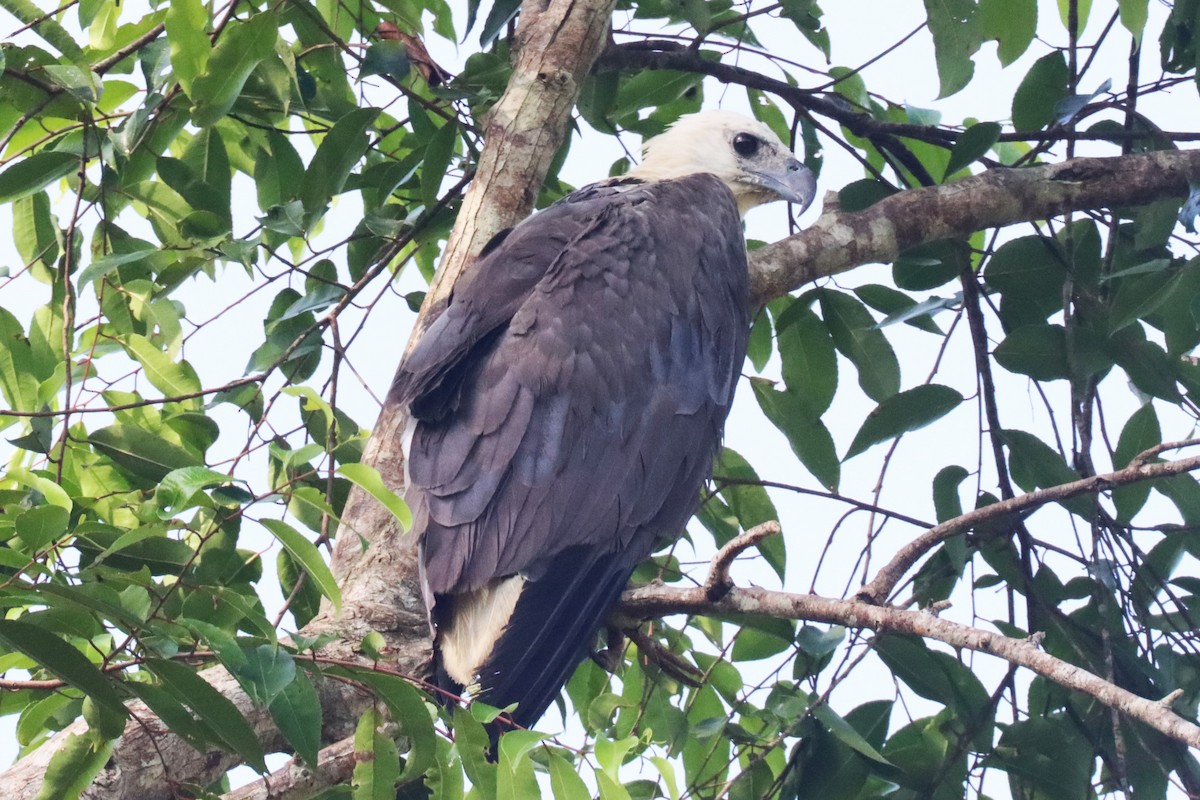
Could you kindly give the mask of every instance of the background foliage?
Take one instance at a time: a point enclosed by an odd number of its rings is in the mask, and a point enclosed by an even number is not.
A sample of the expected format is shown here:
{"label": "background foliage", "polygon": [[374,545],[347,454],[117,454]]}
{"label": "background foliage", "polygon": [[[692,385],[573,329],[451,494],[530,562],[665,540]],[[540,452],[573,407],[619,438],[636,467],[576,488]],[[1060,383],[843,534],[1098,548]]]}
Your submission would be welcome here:
{"label": "background foliage", "polygon": [[[105,765],[135,697],[197,749],[227,749],[261,772],[270,748],[316,763],[324,741],[318,690],[324,681],[358,681],[379,696],[353,737],[361,759],[349,782],[324,796],[387,797],[423,785],[436,797],[580,797],[1031,798],[1200,796],[1200,767],[1184,745],[1123,718],[1094,699],[919,639],[778,619],[671,618],[642,629],[614,675],[585,663],[566,688],[567,733],[557,741],[524,731],[504,737],[498,764],[483,760],[485,711],[441,710],[383,665],[332,663],[303,629],[324,602],[341,603],[325,554],[352,484],[408,514],[362,457],[371,415],[346,413],[371,315],[418,307],[483,142],[481,120],[508,83],[515,0],[452,9],[442,0],[294,0],[273,4],[184,0],[138,9],[114,0],[80,0],[57,8],[0,0],[17,27],[0,49],[0,195],[14,244],[0,281],[0,426],[8,443],[0,494],[0,714],[11,716],[24,754],[82,715],[89,725],[54,757],[44,796],[76,796]],[[831,281],[771,301],[756,321],[741,399],[753,398],[774,432],[764,444],[731,436],[689,544],[661,554],[636,577],[686,585],[704,577],[704,555],[755,524],[780,517],[785,534],[762,542],[758,583],[850,596],[899,543],[968,509],[1122,467],[1160,443],[1193,436],[1200,385],[1200,268],[1191,234],[1196,198],[1048,220],[921,246],[892,263],[890,279]],[[822,182],[851,211],[902,190],[1089,153],[1117,155],[1176,147],[1200,134],[1174,128],[1195,116],[1200,4],[1182,0],[1163,11],[1142,0],[926,0],[921,26],[881,58],[937,74],[940,97],[926,109],[873,92],[865,65],[829,63],[835,42],[817,1],[622,0],[609,49],[582,88],[577,121],[593,142],[628,132],[651,136],[682,114],[722,101],[751,109],[820,172],[827,150],[850,154],[858,174]],[[1200,485],[1186,473],[1080,498],[954,536],[927,558],[894,600],[926,606],[953,599],[956,619],[1021,637],[1040,631],[1045,651],[1151,699],[1174,693],[1174,709],[1194,718],[1200,682],[1195,626]],[[283,737],[271,748],[197,670],[219,661],[271,715]],[[998,64],[1019,76],[977,116],[937,110]],[[457,44],[465,57],[453,76],[430,59],[422,42]],[[557,173],[579,136],[564,146],[539,197],[544,206],[572,188]],[[357,210],[351,227],[328,217],[335,202]],[[225,791],[181,782],[171,790],[188,797]],[[861,25],[871,25],[877,4],[861,3]],[[798,492],[812,512],[786,514]]]}

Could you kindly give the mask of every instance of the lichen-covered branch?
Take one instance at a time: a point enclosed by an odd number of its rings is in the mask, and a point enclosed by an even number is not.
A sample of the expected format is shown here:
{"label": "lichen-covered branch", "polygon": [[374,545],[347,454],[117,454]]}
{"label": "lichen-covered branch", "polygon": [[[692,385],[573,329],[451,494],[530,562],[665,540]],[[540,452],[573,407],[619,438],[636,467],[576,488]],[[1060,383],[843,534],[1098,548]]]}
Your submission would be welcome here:
{"label": "lichen-covered branch", "polygon": [[351,777],[356,763],[353,734],[321,749],[318,754],[318,764],[313,768],[296,759],[292,759],[283,767],[270,774],[223,795],[221,800],[306,800],[319,794],[326,789],[345,784]]}
{"label": "lichen-covered branch", "polygon": [[1016,169],[996,169],[948,184],[899,192],[859,212],[843,211],[827,199],[824,212],[812,226],[795,235],[755,251],[751,257],[752,290],[761,303],[784,294],[819,278],[837,274],[864,264],[891,262],[907,249],[931,241],[966,236],[975,231],[1048,218],[1072,211],[1141,205],[1187,194],[1189,182],[1200,182],[1200,150],[1158,152],[1105,158],[1076,158],[1058,164]]}
{"label": "lichen-covered branch", "polygon": [[718,616],[751,615],[837,624],[884,633],[906,634],[943,642],[957,648],[992,654],[1012,664],[1027,668],[1060,685],[1086,694],[1114,709],[1192,747],[1200,747],[1200,727],[1174,713],[1167,703],[1140,697],[1105,680],[1088,671],[1045,653],[1033,641],[1016,639],[943,619],[929,612],[874,605],[858,600],[845,600],[775,591],[758,588],[733,588],[721,599],[710,602],[702,588],[677,588],[655,585],[627,591],[622,597],[618,612],[624,616],[647,618],[673,614]]}
{"label": "lichen-covered branch", "polygon": [[[1031,510],[1053,502],[1058,502],[1082,495],[1093,495],[1110,488],[1181,474],[1200,469],[1200,455],[1169,462],[1147,462],[1162,450],[1160,446],[1138,456],[1126,468],[1043,489],[975,509],[936,526],[908,542],[877,572],[875,577],[858,591],[857,598],[872,603],[883,603],[912,566],[934,547],[953,536],[973,528],[984,522]],[[1194,446],[1200,441],[1174,442],[1174,447]]]}

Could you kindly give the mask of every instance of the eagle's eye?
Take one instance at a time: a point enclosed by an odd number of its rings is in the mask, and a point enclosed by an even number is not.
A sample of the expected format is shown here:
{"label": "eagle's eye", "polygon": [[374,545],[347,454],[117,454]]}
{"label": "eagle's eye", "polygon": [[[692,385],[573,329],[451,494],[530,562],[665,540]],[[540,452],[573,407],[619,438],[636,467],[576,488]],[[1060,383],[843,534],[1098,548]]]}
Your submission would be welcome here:
{"label": "eagle's eye", "polygon": [[760,139],[751,134],[742,132],[735,135],[732,142],[735,152],[741,156],[746,157],[752,157],[757,153],[761,143]]}

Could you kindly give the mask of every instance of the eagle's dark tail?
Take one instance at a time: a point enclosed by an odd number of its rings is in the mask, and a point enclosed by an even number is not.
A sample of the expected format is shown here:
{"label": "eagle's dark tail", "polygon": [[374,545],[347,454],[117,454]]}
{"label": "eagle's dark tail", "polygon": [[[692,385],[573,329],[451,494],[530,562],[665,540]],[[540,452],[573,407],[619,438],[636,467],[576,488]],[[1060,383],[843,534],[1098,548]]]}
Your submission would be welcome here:
{"label": "eagle's dark tail", "polygon": [[[480,671],[480,690],[474,698],[502,709],[514,703],[518,706],[507,716],[517,727],[532,727],[558,696],[562,687],[578,664],[587,657],[595,642],[596,633],[627,583],[632,568],[607,560],[588,560],[580,548],[571,548],[556,556],[543,575],[524,584],[509,624]],[[499,734],[513,727],[500,718],[489,727],[493,756]]]}

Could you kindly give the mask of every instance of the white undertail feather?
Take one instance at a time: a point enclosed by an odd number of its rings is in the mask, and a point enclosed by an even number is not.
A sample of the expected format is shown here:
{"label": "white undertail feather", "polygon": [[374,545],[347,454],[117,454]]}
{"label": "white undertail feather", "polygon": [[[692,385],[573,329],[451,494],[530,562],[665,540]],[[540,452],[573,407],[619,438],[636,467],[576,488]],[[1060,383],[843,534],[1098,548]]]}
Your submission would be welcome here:
{"label": "white undertail feather", "polygon": [[476,682],[477,674],[507,626],[526,580],[517,575],[493,581],[481,589],[456,596],[451,620],[438,630],[438,645],[442,668],[454,681],[467,688]]}

